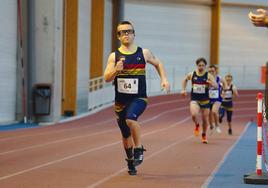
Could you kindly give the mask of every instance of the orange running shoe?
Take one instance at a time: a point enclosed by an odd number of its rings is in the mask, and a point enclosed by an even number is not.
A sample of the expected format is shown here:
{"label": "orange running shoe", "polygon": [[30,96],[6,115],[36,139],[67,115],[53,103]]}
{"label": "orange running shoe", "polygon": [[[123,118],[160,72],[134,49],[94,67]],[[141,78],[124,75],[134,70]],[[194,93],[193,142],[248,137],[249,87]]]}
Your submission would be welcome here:
{"label": "orange running shoe", "polygon": [[198,123],[195,127],[194,131],[194,135],[197,136],[199,136],[199,125]]}
{"label": "orange running shoe", "polygon": [[203,133],[202,136],[202,143],[207,144],[208,144],[207,137],[206,139],[206,134]]}

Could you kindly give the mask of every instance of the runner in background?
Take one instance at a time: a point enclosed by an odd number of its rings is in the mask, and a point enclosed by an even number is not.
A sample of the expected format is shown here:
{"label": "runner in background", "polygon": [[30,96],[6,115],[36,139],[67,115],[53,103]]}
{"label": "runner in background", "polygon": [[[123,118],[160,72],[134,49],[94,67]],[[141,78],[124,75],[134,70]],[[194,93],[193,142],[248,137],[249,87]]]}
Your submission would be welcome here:
{"label": "runner in background", "polygon": [[207,62],[205,58],[200,58],[196,60],[196,70],[187,74],[185,78],[183,79],[182,83],[182,87],[181,94],[186,97],[187,95],[186,89],[187,83],[190,80],[192,84],[191,95],[190,107],[190,111],[192,118],[192,119],[195,124],[194,134],[195,136],[199,136],[199,126],[200,124],[198,118],[199,112],[201,112],[202,120],[202,143],[208,144],[206,133],[207,131],[209,112],[210,105],[209,96],[209,86],[213,86],[216,88],[218,87],[212,75],[206,71],[206,68]]}
{"label": "runner in background", "polygon": [[233,134],[232,128],[232,124],[233,106],[233,97],[238,97],[238,93],[237,89],[232,82],[233,80],[233,78],[231,74],[227,74],[225,77],[226,83],[227,84],[224,92],[223,93],[223,98],[222,105],[220,109],[220,115],[219,122],[221,123],[226,111],[227,116],[228,128],[228,134],[231,135]]}
{"label": "runner in background", "polygon": [[208,71],[214,78],[217,84],[217,88],[210,86],[209,90],[210,106],[209,121],[211,133],[212,133],[214,128],[219,135],[221,132],[221,130],[219,126],[219,110],[222,103],[222,98],[221,94],[223,90],[223,88],[226,88],[226,83],[225,79],[220,78],[218,75],[217,69],[216,65],[210,65]]}

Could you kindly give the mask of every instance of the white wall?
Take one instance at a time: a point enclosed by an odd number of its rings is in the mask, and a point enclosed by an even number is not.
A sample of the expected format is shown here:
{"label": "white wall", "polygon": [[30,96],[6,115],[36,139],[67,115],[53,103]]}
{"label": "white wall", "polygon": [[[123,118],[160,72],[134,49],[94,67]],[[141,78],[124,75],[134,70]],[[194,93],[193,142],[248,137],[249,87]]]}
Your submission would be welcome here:
{"label": "white wall", "polygon": [[2,0],[0,8],[0,22],[2,26],[0,30],[0,67],[1,65],[0,74],[0,123],[9,122],[15,120],[16,102],[16,92],[21,92],[17,90],[16,86],[17,72],[17,66],[18,66],[16,57],[17,57],[17,0]]}
{"label": "white wall", "polygon": [[148,1],[130,0],[125,0],[125,19],[133,22],[136,32],[136,43],[144,48],[148,48],[168,65],[177,66],[193,63],[198,57],[203,56],[207,58],[209,57],[210,45],[210,7],[205,5],[183,4],[172,1],[166,1],[160,2],[152,0]]}
{"label": "white wall", "polygon": [[[239,88],[249,89],[254,88],[260,88],[264,87],[260,84],[260,66],[265,64],[268,60],[268,32],[267,28],[260,28],[254,27],[248,19],[247,15],[251,10],[250,8],[242,7],[222,6],[221,23],[220,48],[220,64],[222,68],[222,74],[229,72],[233,74]],[[268,6],[268,1],[266,3]]]}
{"label": "white wall", "polygon": [[112,42],[112,0],[105,0],[105,7],[104,24],[104,46],[103,63],[103,72],[106,66],[108,57],[111,52]]}
{"label": "white wall", "polygon": [[[210,47],[210,30],[211,8],[206,4],[198,4],[192,3],[188,4],[184,3],[179,3],[179,1],[169,0],[165,1],[153,0],[148,1],[142,0],[125,0],[125,19],[131,21],[134,25],[136,32],[136,36],[135,40],[137,45],[151,50],[153,54],[162,60],[167,70],[169,79],[170,81],[172,75],[176,74],[178,82],[174,83],[171,83],[173,90],[178,90],[181,84],[179,83],[185,74],[185,67],[190,66],[189,72],[195,65],[195,60],[200,57],[204,57],[209,61]],[[155,87],[153,88],[148,88],[148,90],[157,91],[159,88],[159,82],[157,74],[149,74],[149,71],[152,72],[152,66],[148,65],[147,68],[148,75],[155,75],[155,79],[148,83],[148,87]],[[176,67],[176,73],[174,71]]]}
{"label": "white wall", "polygon": [[262,6],[260,5],[267,6],[267,0],[221,0],[222,3],[237,3],[242,4],[253,5]]}
{"label": "white wall", "polygon": [[34,26],[33,30],[34,36],[32,36],[34,43],[32,48],[34,56],[33,59],[34,64],[33,71],[33,83],[51,83],[53,92],[52,98],[52,102],[51,115],[42,119],[41,121],[58,121],[61,116],[61,95],[62,67],[62,45],[63,23],[63,0],[34,0]]}
{"label": "white wall", "polygon": [[88,110],[88,94],[89,88],[88,84],[90,69],[90,47],[91,39],[90,35],[91,31],[91,0],[79,0],[78,31],[78,55],[77,59],[78,63],[78,70],[77,77],[78,75],[77,84],[77,112],[79,113],[84,112]]}

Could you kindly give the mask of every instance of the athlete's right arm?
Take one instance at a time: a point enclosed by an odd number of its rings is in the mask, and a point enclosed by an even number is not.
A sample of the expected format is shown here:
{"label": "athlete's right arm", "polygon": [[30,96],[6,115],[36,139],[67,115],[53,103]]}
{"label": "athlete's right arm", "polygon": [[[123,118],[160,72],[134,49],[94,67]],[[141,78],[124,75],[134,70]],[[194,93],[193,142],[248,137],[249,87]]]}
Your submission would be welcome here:
{"label": "athlete's right arm", "polygon": [[182,88],[181,93],[183,96],[187,96],[186,88],[188,80],[191,80],[192,76],[192,72],[190,73],[188,73],[184,79],[182,81]]}
{"label": "athlete's right arm", "polygon": [[123,63],[124,59],[121,59],[117,62],[115,62],[115,54],[114,52],[110,54],[107,62],[106,68],[104,72],[104,78],[106,82],[110,82],[113,81],[116,76],[119,72],[123,70]]}

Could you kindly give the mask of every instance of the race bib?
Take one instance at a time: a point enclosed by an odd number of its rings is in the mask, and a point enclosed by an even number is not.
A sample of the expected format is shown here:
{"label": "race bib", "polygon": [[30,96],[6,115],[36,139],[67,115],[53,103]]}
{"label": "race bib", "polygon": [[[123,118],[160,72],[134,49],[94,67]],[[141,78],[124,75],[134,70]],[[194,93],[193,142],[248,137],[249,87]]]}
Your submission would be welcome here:
{"label": "race bib", "polygon": [[193,84],[193,93],[204,94],[206,91],[206,86],[205,85]]}
{"label": "race bib", "polygon": [[125,78],[118,78],[117,81],[118,91],[119,93],[132,94],[138,94],[138,79],[133,79],[129,78],[131,79]]}
{"label": "race bib", "polygon": [[214,99],[215,99],[219,98],[219,91],[217,90],[209,90],[209,98]]}
{"label": "race bib", "polygon": [[232,98],[232,91],[229,90],[224,93],[224,98]]}

